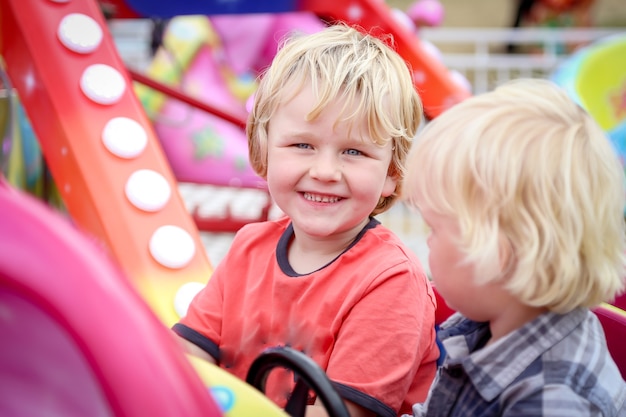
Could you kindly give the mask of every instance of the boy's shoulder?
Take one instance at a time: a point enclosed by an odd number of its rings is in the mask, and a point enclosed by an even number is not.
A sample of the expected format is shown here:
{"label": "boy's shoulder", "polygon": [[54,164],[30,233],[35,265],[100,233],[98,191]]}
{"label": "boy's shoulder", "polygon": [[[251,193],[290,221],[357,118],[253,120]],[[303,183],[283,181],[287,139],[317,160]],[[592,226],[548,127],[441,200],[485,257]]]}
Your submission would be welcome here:
{"label": "boy's shoulder", "polygon": [[373,218],[368,226],[368,230],[361,238],[357,245],[357,252],[364,255],[364,259],[371,258],[379,258],[375,254],[385,255],[388,264],[394,261],[403,262],[407,261],[418,265],[422,268],[421,262],[414,251],[393,231],[378,221],[377,219]]}
{"label": "boy's shoulder", "polygon": [[248,223],[238,230],[235,235],[230,247],[229,253],[247,253],[254,248],[258,251],[259,249],[264,250],[275,250],[276,244],[284,233],[290,223],[290,219],[286,216],[275,220]]}
{"label": "boy's shoulder", "polygon": [[[526,368],[507,391],[511,395],[515,395],[516,390],[521,387],[538,392],[537,398],[544,404],[544,415],[551,415],[567,413],[566,403],[589,407],[604,416],[623,416],[626,411],[626,385],[617,366],[609,353],[601,323],[592,311],[581,308],[561,316],[563,320],[553,322],[545,327],[546,335],[540,339],[526,341],[526,352],[535,349],[542,353]],[[551,338],[552,333],[557,336]]]}
{"label": "boy's shoulder", "polygon": [[[420,281],[428,281],[427,275],[420,259],[398,236],[389,229],[373,218],[352,245],[326,268],[332,273],[336,273],[338,268],[351,274],[359,273],[362,278],[366,276],[378,279],[408,279]],[[434,294],[430,288],[428,292],[434,299]]]}
{"label": "boy's shoulder", "polygon": [[[619,408],[626,400],[626,385],[609,354],[600,322],[589,309],[577,309],[565,314],[546,313],[492,344],[483,348],[484,342],[489,335],[488,324],[473,322],[457,313],[444,323],[439,334],[448,356],[446,366],[462,366],[466,371],[473,385],[485,400],[490,401],[499,397],[501,402],[527,401],[530,396],[542,401],[552,394],[546,391],[546,387],[562,396],[572,396],[587,399],[598,407],[612,403]],[[510,361],[513,354],[516,361]]]}

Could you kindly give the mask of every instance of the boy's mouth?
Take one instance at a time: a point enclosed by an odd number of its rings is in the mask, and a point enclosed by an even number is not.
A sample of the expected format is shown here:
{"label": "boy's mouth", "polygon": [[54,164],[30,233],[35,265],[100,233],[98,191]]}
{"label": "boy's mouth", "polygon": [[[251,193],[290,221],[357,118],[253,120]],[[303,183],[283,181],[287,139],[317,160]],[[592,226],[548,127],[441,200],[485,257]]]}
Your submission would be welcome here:
{"label": "boy's mouth", "polygon": [[341,200],[342,199],[341,197],[315,194],[304,192],[306,193],[303,193],[305,199],[309,201],[320,203],[335,203]]}

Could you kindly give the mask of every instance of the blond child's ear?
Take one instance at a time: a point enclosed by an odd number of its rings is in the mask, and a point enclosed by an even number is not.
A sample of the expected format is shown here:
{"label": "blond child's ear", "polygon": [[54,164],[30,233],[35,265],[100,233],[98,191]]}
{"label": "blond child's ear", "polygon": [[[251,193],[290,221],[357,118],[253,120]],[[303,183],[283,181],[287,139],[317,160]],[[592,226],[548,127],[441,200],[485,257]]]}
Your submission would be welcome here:
{"label": "blond child's ear", "polygon": [[387,175],[387,176],[384,183],[381,195],[383,197],[388,197],[392,195],[396,190],[398,182],[398,179],[396,175]]}
{"label": "blond child's ear", "polygon": [[508,237],[501,233],[499,239],[498,247],[499,261],[499,269],[501,277],[506,277],[512,272],[515,261],[515,256],[513,248],[511,242]]}

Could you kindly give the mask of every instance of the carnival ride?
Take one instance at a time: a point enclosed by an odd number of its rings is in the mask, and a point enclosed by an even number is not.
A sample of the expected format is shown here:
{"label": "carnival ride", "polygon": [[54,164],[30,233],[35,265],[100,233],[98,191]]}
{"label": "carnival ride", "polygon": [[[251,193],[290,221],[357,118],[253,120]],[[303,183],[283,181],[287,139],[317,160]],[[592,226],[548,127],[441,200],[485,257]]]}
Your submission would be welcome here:
{"label": "carnival ride", "polygon": [[[186,294],[188,285],[207,282],[213,269],[202,248],[197,227],[177,191],[177,180],[164,154],[153,127],[132,86],[135,80],[241,126],[242,118],[126,68],[108,30],[101,6],[111,7],[117,18],[148,16],[172,17],[185,14],[274,13],[308,9],[330,23],[342,19],[377,33],[392,33],[399,51],[412,66],[415,83],[422,95],[427,117],[433,117],[470,94],[447,75],[446,68],[424,51],[414,33],[398,24],[389,9],[379,0],[337,1],[157,2],[74,0],[3,0],[0,4],[0,50],[2,68],[9,78],[3,82],[10,102],[14,90],[26,114],[68,214],[65,218],[27,197],[3,180],[0,184],[0,308],[0,326],[9,339],[0,356],[0,384],[11,387],[11,395],[2,395],[0,410],[11,415],[34,415],[41,407],[68,415],[174,415],[245,416],[263,409],[262,415],[280,415],[284,413],[241,381],[215,367],[186,358],[166,328],[179,319],[174,300]],[[289,359],[261,358],[255,372],[263,374],[275,363],[298,369]],[[335,416],[346,415],[342,404],[323,400],[334,392],[318,395]],[[249,381],[262,389],[262,379],[251,373]],[[304,409],[295,404],[294,416]],[[19,108],[11,101],[9,111]],[[310,374],[301,378],[311,384]],[[205,394],[208,386],[214,395]]]}
{"label": "carnival ride", "polygon": [[622,164],[626,166],[626,33],[605,37],[580,49],[569,57],[564,63],[560,65],[552,75],[552,80],[563,87],[574,100],[592,116],[605,131],[619,156]]}
{"label": "carnival ride", "polygon": [[[0,180],[0,308],[0,327],[9,340],[0,356],[0,383],[13,389],[0,400],[0,409],[11,415],[29,415],[41,405],[34,401],[59,388],[50,398],[68,400],[42,405],[66,415],[196,415],[244,417],[265,409],[264,415],[283,415],[282,411],[241,381],[211,365],[185,357],[166,329],[181,316],[174,300],[188,296],[188,286],[206,282],[213,268],[202,247],[197,226],[177,191],[177,178],[161,147],[155,129],[133,87],[136,81],[241,127],[245,118],[219,105],[206,103],[172,86],[126,68],[115,47],[100,6],[105,5],[119,18],[152,17],[172,18],[181,15],[309,11],[330,24],[340,19],[376,33],[393,35],[397,49],[411,67],[415,84],[422,97],[426,116],[431,119],[470,94],[439,61],[433,58],[413,31],[399,24],[390,9],[380,0],[280,0],[227,2],[127,0],[4,0],[0,5],[0,53],[3,67],[15,91],[32,126],[69,217],[64,219]],[[273,363],[296,365],[282,358],[260,358],[255,372],[266,373]],[[249,381],[262,389],[262,377],[249,375]],[[291,411],[295,416],[303,411],[296,403]],[[344,415],[340,405],[332,414]],[[208,386],[214,395],[205,395]],[[71,380],[58,380],[60,374]]]}

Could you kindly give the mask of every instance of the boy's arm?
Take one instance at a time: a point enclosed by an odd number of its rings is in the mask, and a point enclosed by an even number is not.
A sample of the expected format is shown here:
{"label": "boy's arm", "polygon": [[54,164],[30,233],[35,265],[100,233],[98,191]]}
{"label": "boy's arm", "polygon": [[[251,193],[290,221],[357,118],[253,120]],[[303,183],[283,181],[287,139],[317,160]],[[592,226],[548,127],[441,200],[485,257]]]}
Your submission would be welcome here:
{"label": "boy's arm", "polygon": [[[351,417],[375,417],[375,413],[360,406],[350,401],[344,400],[345,405],[349,412]],[[307,406],[306,417],[328,417],[328,414],[320,399],[318,397],[314,405]]]}
{"label": "boy's arm", "polygon": [[212,364],[216,364],[216,360],[208,353],[193,343],[177,335],[175,336],[183,350],[187,353],[207,361]]}
{"label": "boy's arm", "polygon": [[508,404],[503,411],[501,415],[504,417],[509,416],[518,416],[527,415],[529,410],[538,410],[537,415],[548,416],[556,415],[571,416],[601,417],[606,415],[602,409],[568,385],[564,383],[545,384],[540,387],[526,381],[524,388],[529,389],[536,388],[531,394],[525,393],[525,390],[515,386],[507,388],[507,391],[516,394],[501,401]]}
{"label": "boy's arm", "polygon": [[[175,336],[181,346],[187,353],[205,360],[213,364],[216,364],[216,360],[208,353],[193,343],[177,335]],[[351,417],[375,417],[374,413],[350,401],[344,401]],[[327,411],[318,397],[315,404],[307,407],[306,417],[328,417]]]}

